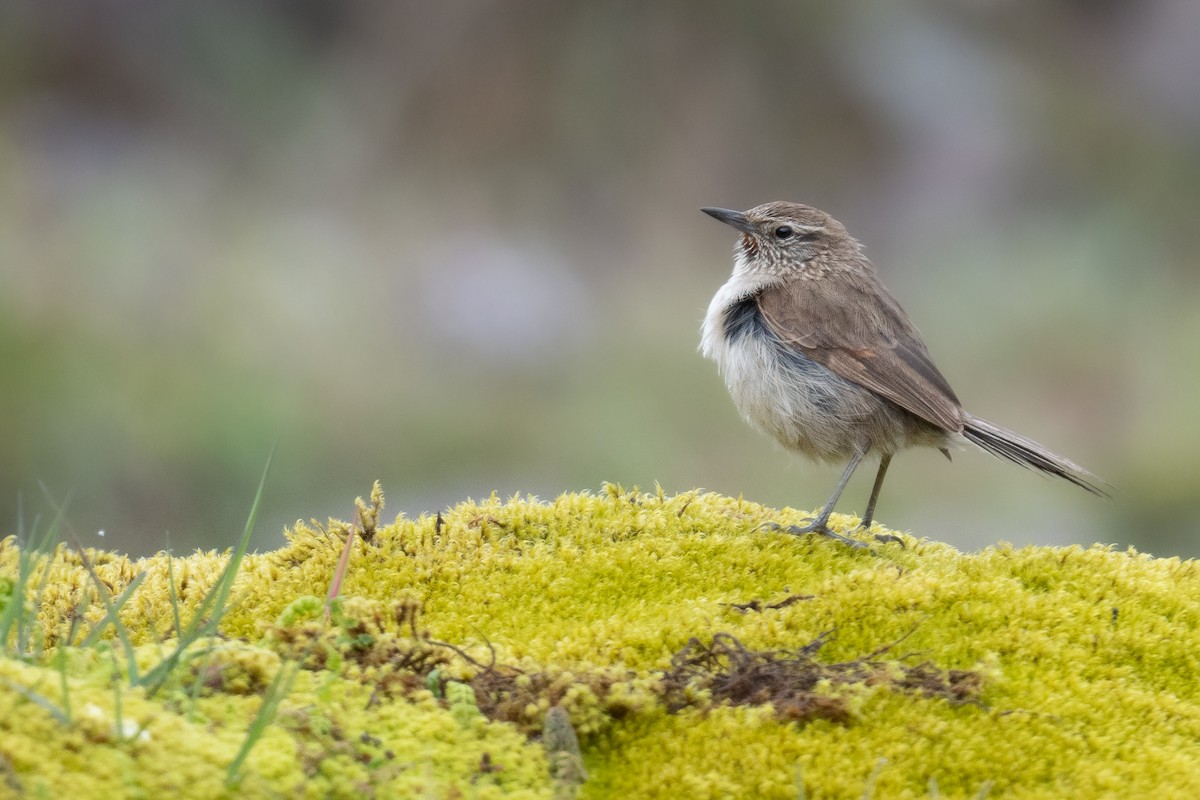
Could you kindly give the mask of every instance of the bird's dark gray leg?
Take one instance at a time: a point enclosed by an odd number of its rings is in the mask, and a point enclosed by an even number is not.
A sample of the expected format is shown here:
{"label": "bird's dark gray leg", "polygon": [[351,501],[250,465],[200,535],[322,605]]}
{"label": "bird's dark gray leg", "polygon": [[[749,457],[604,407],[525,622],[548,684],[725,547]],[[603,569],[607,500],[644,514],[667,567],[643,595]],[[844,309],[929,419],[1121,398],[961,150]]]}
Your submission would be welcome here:
{"label": "bird's dark gray leg", "polygon": [[772,522],[765,527],[772,530],[783,530],[794,535],[801,535],[811,533],[817,533],[840,541],[850,546],[858,548],[867,547],[864,543],[848,538],[829,529],[828,520],[837,502],[857,467],[865,455],[865,450],[857,450],[846,467],[831,497],[816,518],[806,526],[789,526],[785,528]]}
{"label": "bird's dark gray leg", "polygon": [[879,468],[873,486],[865,513],[862,518],[861,527],[865,529],[869,529],[873,521],[875,508],[880,494],[884,479],[892,458],[892,454],[888,453],[884,453],[881,458]]}
{"label": "bird's dark gray leg", "polygon": [[[870,496],[867,507],[859,526],[863,530],[868,530],[873,522],[875,508],[879,497],[884,479],[893,454],[886,453],[881,456],[880,464]],[[875,538],[881,542],[898,542],[903,548],[903,540],[896,536],[889,534],[878,534]]]}

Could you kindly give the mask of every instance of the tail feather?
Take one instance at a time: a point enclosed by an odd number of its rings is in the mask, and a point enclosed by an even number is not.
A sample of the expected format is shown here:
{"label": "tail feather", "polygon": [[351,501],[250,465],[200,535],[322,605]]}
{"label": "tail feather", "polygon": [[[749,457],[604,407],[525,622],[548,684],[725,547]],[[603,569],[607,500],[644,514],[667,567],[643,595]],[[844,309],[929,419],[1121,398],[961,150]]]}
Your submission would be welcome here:
{"label": "tail feather", "polygon": [[1051,452],[1036,442],[978,417],[966,413],[963,435],[971,442],[987,452],[1025,467],[1064,479],[1098,496],[1109,497],[1109,492],[1102,488],[1103,481],[1080,466]]}

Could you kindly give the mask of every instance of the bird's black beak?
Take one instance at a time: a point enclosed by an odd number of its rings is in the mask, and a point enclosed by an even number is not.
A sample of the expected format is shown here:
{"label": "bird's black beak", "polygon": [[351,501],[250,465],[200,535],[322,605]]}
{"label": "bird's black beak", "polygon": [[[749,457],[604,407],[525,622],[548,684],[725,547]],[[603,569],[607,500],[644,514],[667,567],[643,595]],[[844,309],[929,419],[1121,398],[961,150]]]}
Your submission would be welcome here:
{"label": "bird's black beak", "polygon": [[704,213],[745,233],[752,234],[756,233],[755,228],[747,218],[743,212],[720,208],[711,207],[701,208]]}

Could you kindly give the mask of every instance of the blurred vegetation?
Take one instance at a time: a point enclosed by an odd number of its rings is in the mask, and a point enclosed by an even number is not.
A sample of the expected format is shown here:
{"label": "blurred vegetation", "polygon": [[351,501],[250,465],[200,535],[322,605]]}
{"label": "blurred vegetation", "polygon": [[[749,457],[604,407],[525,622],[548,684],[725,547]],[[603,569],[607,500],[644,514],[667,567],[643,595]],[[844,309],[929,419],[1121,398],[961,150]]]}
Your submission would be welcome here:
{"label": "blurred vegetation", "polygon": [[[695,209],[793,198],[828,209],[856,234],[923,331],[938,362],[971,410],[1031,436],[1096,471],[1121,491],[1109,504],[965,451],[949,466],[935,452],[902,455],[879,506],[882,522],[973,549],[1003,536],[1021,543],[1121,542],[1162,554],[1200,554],[1193,508],[1200,462],[1200,312],[1194,224],[1200,201],[1200,6],[1183,0],[1140,2],[805,4],[507,2],[462,4],[106,1],[68,4],[17,2],[0,7],[0,514],[6,526],[43,508],[38,481],[73,499],[69,514],[80,531],[105,531],[104,546],[135,552],[232,543],[271,442],[280,440],[258,544],[275,544],[288,513],[345,515],[340,500],[377,476],[393,488],[394,505],[414,514],[494,491],[552,495],[612,481],[678,491],[700,486],[773,504],[812,507],[828,495],[834,472],[800,464],[740,422],[712,366],[694,352],[702,309],[729,272],[730,235]],[[845,495],[850,506],[865,502],[867,475]]]}

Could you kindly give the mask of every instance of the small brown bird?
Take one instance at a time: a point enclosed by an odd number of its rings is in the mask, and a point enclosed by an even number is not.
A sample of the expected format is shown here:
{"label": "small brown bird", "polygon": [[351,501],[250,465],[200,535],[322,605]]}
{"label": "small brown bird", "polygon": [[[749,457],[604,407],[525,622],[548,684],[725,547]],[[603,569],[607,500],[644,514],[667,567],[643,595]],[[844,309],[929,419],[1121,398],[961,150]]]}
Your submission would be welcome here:
{"label": "small brown bird", "polygon": [[949,458],[951,446],[967,441],[994,455],[1071,482],[1095,494],[1105,496],[1099,480],[1088,471],[1031,440],[964,411],[951,386],[935,366],[916,327],[884,285],[856,241],[837,220],[817,209],[797,203],[771,202],[743,212],[717,208],[701,210],[742,232],[734,251],[734,272],[711,301],[702,328],[701,352],[716,361],[736,405],[749,424],[770,435],[787,448],[819,461],[848,463],[831,497],[811,524],[787,528],[792,534],[819,533],[859,547],[864,545],[828,529],[829,516],[855,469],[867,455],[877,455],[881,461],[860,527],[869,529],[889,462],[900,449],[917,446],[935,447]]}

